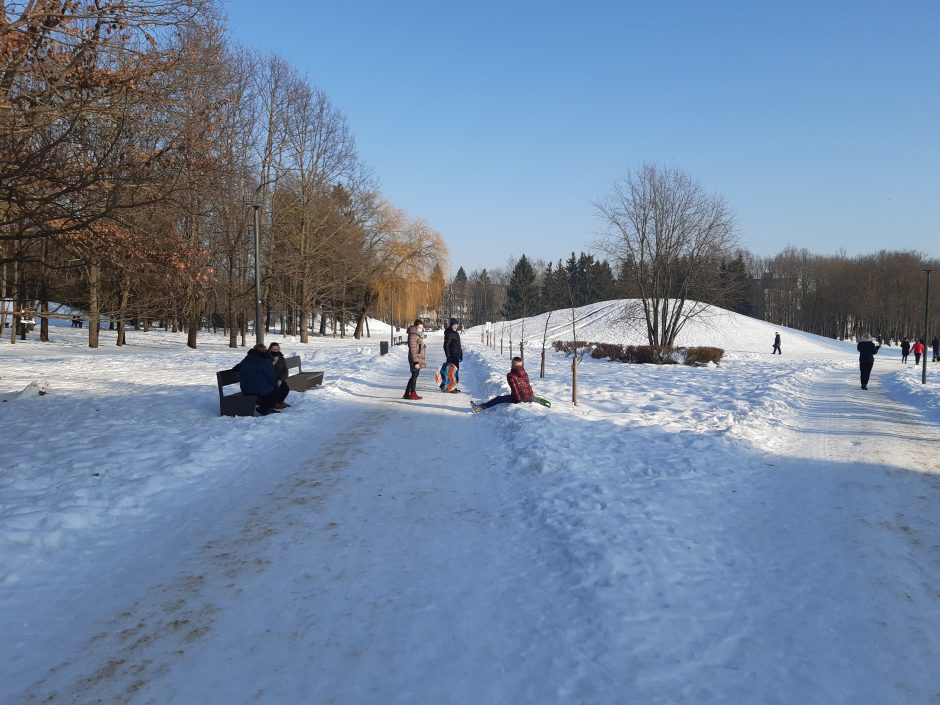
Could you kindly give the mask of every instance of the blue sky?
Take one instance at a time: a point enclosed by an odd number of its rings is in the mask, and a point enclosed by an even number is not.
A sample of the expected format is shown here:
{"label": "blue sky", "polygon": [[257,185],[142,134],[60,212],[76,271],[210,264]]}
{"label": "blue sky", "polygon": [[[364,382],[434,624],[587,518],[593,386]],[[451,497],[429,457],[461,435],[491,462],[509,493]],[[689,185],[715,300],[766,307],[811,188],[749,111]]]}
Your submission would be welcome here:
{"label": "blue sky", "polygon": [[226,5],[233,37],[244,45],[281,54],[346,111],[362,157],[373,169],[387,198],[414,217],[422,217],[443,234],[451,251],[452,269],[503,266],[511,254],[554,259],[591,246],[602,226],[592,206],[620,175],[644,161],[682,168],[711,192],[722,194],[736,213],[742,245],[760,255],[771,255],[790,244],[820,253],[913,249],[940,257],[940,1],[789,2],[402,2],[301,2],[297,0],[229,0]]}

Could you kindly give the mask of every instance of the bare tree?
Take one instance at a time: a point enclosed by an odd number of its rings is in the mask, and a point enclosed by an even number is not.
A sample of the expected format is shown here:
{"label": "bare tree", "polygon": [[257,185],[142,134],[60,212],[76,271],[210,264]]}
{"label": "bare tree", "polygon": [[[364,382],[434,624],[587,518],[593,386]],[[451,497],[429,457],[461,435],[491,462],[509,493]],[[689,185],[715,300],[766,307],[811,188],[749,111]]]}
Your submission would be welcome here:
{"label": "bare tree", "polygon": [[553,311],[549,311],[546,316],[543,334],[541,353],[540,378],[544,378],[546,370],[546,350],[549,326],[549,325]]}
{"label": "bare tree", "polygon": [[721,197],[709,194],[687,174],[675,169],[643,164],[640,168],[615,183],[610,194],[594,204],[606,225],[607,236],[597,245],[620,265],[619,270],[632,278],[637,290],[650,345],[673,345],[677,335],[686,322],[706,309],[709,303],[720,304],[729,292],[723,292],[724,283],[719,271],[722,260],[728,258],[735,248],[734,222],[732,213]]}

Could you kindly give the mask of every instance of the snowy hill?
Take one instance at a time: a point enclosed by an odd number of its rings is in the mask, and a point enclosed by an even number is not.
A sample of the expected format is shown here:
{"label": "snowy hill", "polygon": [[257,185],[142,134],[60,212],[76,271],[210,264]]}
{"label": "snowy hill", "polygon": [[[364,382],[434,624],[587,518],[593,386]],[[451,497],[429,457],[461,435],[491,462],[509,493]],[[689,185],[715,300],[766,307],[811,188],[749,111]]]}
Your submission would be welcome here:
{"label": "snowy hill", "polygon": [[[815,359],[844,355],[848,351],[854,351],[856,344],[842,342],[776,325],[717,307],[709,307],[687,322],[678,335],[677,346],[707,346],[720,347],[726,350],[726,359],[745,358],[771,351],[775,331],[781,334],[784,354]],[[644,345],[648,343],[646,330],[638,300],[614,300],[587,305],[574,310],[577,339],[592,342]],[[504,323],[491,324],[497,336],[503,335],[507,343],[511,331],[514,343],[524,336],[528,348],[541,347],[547,320],[548,324],[547,341],[572,339],[572,313],[570,308]],[[467,331],[467,335],[478,341],[484,326],[477,326]]]}

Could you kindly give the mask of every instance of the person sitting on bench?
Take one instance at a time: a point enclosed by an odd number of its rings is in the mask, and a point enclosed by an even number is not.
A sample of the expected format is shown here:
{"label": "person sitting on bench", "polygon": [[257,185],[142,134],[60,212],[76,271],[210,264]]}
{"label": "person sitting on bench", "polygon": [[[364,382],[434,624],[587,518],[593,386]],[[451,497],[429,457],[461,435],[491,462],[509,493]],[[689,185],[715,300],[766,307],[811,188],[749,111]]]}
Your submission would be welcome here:
{"label": "person sitting on bench", "polygon": [[482,404],[477,404],[471,400],[470,404],[473,414],[496,405],[508,403],[528,403],[534,401],[535,397],[531,387],[527,373],[524,368],[522,358],[513,356],[511,369],[507,375],[507,380],[510,387],[511,394],[498,396]]}
{"label": "person sitting on bench", "polygon": [[[285,389],[289,390],[288,379],[289,373],[285,359],[280,349],[280,345],[276,342],[272,342],[268,347],[268,354],[272,357],[276,374],[281,381]],[[290,407],[291,406],[282,400],[275,404],[274,408],[278,410]]]}
{"label": "person sitting on bench", "polygon": [[253,395],[258,397],[258,411],[262,416],[272,413],[280,413],[273,407],[285,399],[289,390],[286,384],[279,379],[275,370],[272,358],[264,344],[259,343],[249,350],[245,358],[231,369],[240,373],[240,390],[245,395]]}

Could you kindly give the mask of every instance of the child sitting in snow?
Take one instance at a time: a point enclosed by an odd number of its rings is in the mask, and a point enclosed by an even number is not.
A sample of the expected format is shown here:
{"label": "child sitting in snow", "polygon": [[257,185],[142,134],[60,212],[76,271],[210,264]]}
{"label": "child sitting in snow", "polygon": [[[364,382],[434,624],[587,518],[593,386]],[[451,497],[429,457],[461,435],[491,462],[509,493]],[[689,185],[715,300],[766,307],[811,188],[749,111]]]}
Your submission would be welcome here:
{"label": "child sitting in snow", "polygon": [[512,360],[512,366],[507,376],[511,394],[498,396],[482,404],[477,404],[471,400],[470,404],[474,414],[496,405],[508,403],[528,403],[536,400],[531,387],[527,373],[524,368],[522,359],[515,356]]}

